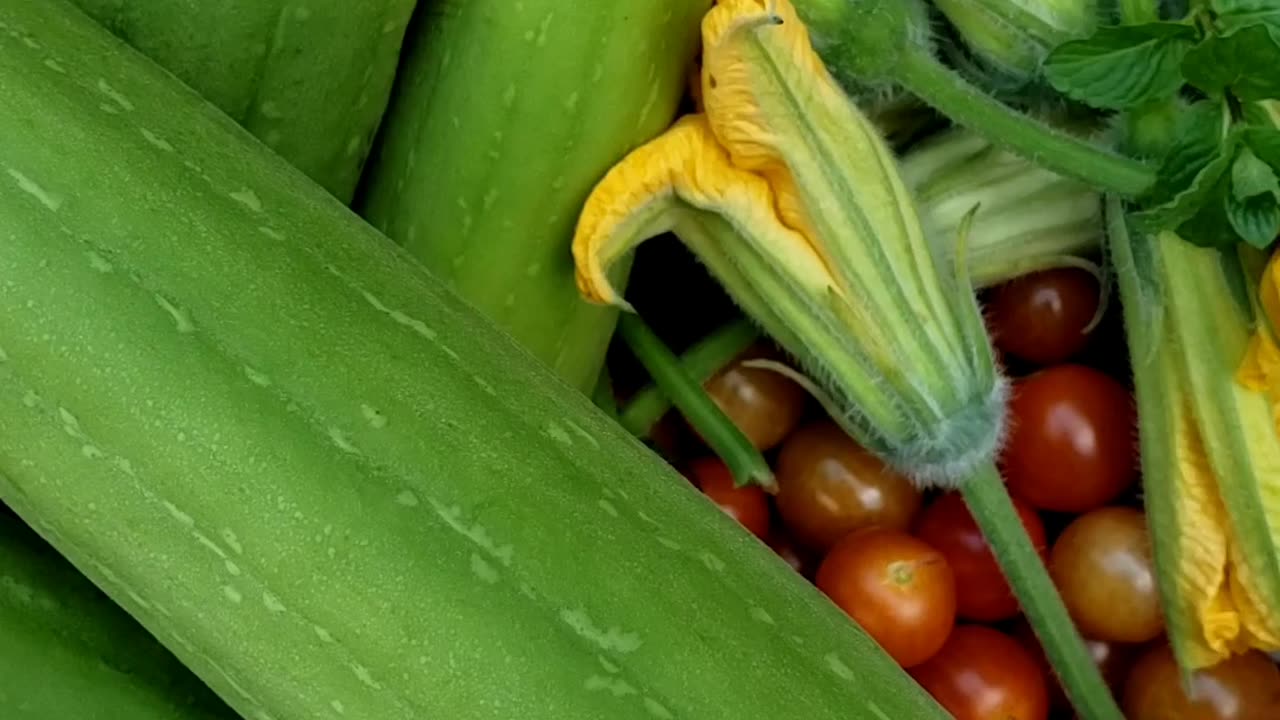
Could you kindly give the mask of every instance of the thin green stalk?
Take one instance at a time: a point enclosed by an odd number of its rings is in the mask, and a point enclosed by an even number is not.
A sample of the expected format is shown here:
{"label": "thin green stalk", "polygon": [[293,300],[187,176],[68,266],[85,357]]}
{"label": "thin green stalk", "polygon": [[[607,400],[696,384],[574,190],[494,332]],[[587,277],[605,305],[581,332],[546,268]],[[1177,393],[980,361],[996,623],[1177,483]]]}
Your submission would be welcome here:
{"label": "thin green stalk", "polygon": [[756,484],[771,490],[777,489],[773,474],[762,454],[705,392],[700,382],[688,373],[678,358],[636,314],[623,312],[618,324],[618,332],[629,348],[680,412],[730,470],[739,485]]}
{"label": "thin green stalk", "polygon": [[1025,157],[1051,170],[1126,197],[1138,197],[1155,183],[1155,170],[1135,160],[1114,153],[1050,127],[994,99],[942,64],[925,49],[912,47],[905,51],[897,68],[897,78],[904,86],[957,123],[982,134],[995,144]]}
{"label": "thin green stalk", "polygon": [[[748,320],[742,319],[730,323],[711,333],[680,356],[679,361],[686,373],[699,383],[704,383],[759,339],[760,333]],[[652,384],[642,389],[633,396],[619,414],[620,423],[630,432],[640,438],[646,438],[656,424],[672,406],[671,400],[662,387],[656,384]]]}
{"label": "thin green stalk", "polygon": [[1159,0],[1119,0],[1120,17],[1123,24],[1134,25],[1158,21],[1160,16]]}
{"label": "thin green stalk", "polygon": [[1065,605],[1021,521],[996,468],[989,463],[963,486],[962,491],[965,501],[980,528],[1062,684],[1078,716],[1086,720],[1123,720],[1123,715],[1069,615]]}

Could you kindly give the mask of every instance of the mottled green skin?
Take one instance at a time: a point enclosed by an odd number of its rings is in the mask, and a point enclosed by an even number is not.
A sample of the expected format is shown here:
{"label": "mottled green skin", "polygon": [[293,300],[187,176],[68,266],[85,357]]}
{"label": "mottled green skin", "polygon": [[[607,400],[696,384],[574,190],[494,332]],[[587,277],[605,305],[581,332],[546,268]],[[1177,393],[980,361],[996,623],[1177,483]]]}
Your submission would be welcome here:
{"label": "mottled green skin", "polygon": [[0,4],[0,292],[0,496],[249,720],[601,720],[779,720],[942,720],[946,715],[834,605],[661,461],[366,223],[192,94],[58,0],[7,0]]}
{"label": "mottled green skin", "polygon": [[360,211],[578,389],[593,388],[616,322],[616,311],[586,303],[576,289],[570,245],[578,215],[591,189],[629,150],[661,133],[673,119],[698,47],[701,20],[712,0],[647,0],[638,3],[549,0],[448,0],[426,7],[407,33],[405,61],[368,172]]}
{"label": "mottled green skin", "polygon": [[0,650],[0,707],[6,720],[229,720],[236,716],[151,636],[20,521],[7,517],[0,520]]}
{"label": "mottled green skin", "polygon": [[391,90],[404,33],[417,0],[72,0],[96,20],[187,83],[345,203],[351,200]]}

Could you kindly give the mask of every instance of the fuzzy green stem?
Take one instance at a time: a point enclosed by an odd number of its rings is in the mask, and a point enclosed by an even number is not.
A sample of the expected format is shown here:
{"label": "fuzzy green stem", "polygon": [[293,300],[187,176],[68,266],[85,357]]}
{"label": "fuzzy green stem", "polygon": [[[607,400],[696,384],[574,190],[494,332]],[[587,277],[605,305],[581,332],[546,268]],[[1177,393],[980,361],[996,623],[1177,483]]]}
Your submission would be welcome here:
{"label": "fuzzy green stem", "polygon": [[618,332],[631,351],[651,375],[657,385],[730,470],[739,485],[757,484],[771,490],[777,489],[773,474],[762,454],[705,392],[700,381],[694,378],[681,364],[679,359],[638,316],[632,313],[623,313],[619,320]]}
{"label": "fuzzy green stem", "polygon": [[1155,0],[1120,0],[1119,7],[1121,22],[1128,25],[1135,25],[1158,21],[1160,17],[1159,1]]}
{"label": "fuzzy green stem", "polygon": [[1011,587],[1074,707],[1078,717],[1094,720],[1123,720],[1123,716],[1068,612],[1025,528],[994,465],[988,464],[963,486],[962,493],[971,513],[982,531]]}
{"label": "fuzzy green stem", "polygon": [[[699,383],[704,383],[754,343],[760,336],[759,331],[748,320],[740,319],[722,327],[707,336],[681,355],[679,361],[686,373]],[[638,391],[620,412],[619,419],[622,425],[635,436],[646,439],[654,426],[672,406],[670,398],[658,384],[652,384]]]}
{"label": "fuzzy green stem", "polygon": [[990,97],[952,70],[944,66],[925,49],[912,47],[904,52],[897,68],[897,78],[905,87],[957,123],[984,135],[993,143],[1058,173],[1127,197],[1138,197],[1154,184],[1157,175],[1153,169],[1135,160],[1114,153],[1050,127]]}

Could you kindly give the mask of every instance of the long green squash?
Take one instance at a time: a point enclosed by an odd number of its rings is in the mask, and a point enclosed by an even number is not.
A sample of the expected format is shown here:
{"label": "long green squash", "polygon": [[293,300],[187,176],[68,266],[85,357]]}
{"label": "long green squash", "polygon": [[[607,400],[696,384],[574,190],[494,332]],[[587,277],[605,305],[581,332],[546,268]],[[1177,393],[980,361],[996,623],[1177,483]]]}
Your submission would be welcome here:
{"label": "long green squash", "polygon": [[406,27],[417,0],[72,0],[96,20],[187,83],[345,203],[351,199],[388,100]]}
{"label": "long green squash", "polygon": [[88,718],[99,720],[227,720],[235,715],[134,621],[21,522],[7,516],[0,519],[0,702],[5,720],[60,720]]}
{"label": "long green squash", "polygon": [[658,134],[673,121],[698,45],[700,20],[712,0],[646,0],[642,2],[564,2],[560,0],[472,0],[424,6],[408,33],[402,69],[366,177],[360,212],[579,389],[588,391],[595,384],[616,320],[616,311],[584,302],[575,285],[570,245],[576,220],[591,187],[627,152]]}
{"label": "long green squash", "polygon": [[0,496],[249,720],[551,719],[941,720],[946,714],[839,610],[651,453],[385,238],[195,95],[60,0],[8,0],[0,5],[0,438]]}

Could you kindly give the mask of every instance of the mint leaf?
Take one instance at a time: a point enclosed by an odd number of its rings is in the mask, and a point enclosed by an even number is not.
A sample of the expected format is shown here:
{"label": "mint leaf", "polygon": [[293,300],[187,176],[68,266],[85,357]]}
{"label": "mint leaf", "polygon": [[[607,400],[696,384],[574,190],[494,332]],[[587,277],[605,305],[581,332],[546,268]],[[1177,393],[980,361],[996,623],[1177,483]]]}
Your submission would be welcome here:
{"label": "mint leaf", "polygon": [[1054,88],[1075,100],[1097,108],[1117,110],[1130,109],[1150,99],[1167,97],[1177,92],[1184,83],[1181,71],[1184,56],[1192,47],[1197,37],[1196,29],[1179,23],[1156,22],[1141,25],[1101,27],[1088,38],[1066,42],[1053,50],[1045,61],[1044,73]]}
{"label": "mint leaf", "polygon": [[1179,115],[1176,131],[1177,141],[1162,160],[1156,183],[1144,203],[1149,206],[1160,205],[1171,201],[1180,193],[1189,188],[1199,173],[1222,152],[1224,114],[1216,103],[1202,101],[1192,105]]}
{"label": "mint leaf", "polygon": [[1195,236],[1188,239],[1199,244],[1220,244],[1219,231],[1212,223],[1219,220],[1221,226],[1229,235],[1231,230],[1222,199],[1229,191],[1232,168],[1241,133],[1232,133],[1221,139],[1222,115],[1212,111],[1210,103],[1199,103],[1189,111],[1183,140],[1172,149],[1162,164],[1155,189],[1148,201],[1148,209],[1134,214],[1134,221],[1144,232],[1151,233],[1172,229]]}
{"label": "mint leaf", "polygon": [[1229,32],[1239,28],[1257,24],[1265,24],[1280,29],[1280,0],[1212,0],[1211,8],[1217,15],[1217,25],[1222,32]]}
{"label": "mint leaf", "polygon": [[1246,242],[1255,247],[1262,248],[1269,246],[1280,232],[1280,181],[1272,167],[1257,157],[1247,145],[1240,151],[1232,165],[1230,182],[1232,191],[1224,198],[1226,215],[1237,234]]}
{"label": "mint leaf", "polygon": [[1272,170],[1280,171],[1280,129],[1273,127],[1249,127],[1240,133],[1243,142],[1257,158],[1268,165]]}
{"label": "mint leaf", "polygon": [[1280,38],[1272,28],[1263,24],[1253,24],[1222,35],[1208,37],[1184,55],[1181,72],[1188,82],[1211,96],[1220,97],[1230,92],[1242,101],[1248,102],[1280,97],[1280,75],[1272,70],[1280,66]]}
{"label": "mint leaf", "polygon": [[[1214,182],[1203,190],[1204,202],[1184,221],[1177,226],[1177,232],[1181,238],[1198,246],[1226,248],[1236,245],[1240,239],[1228,217],[1226,202],[1230,192],[1229,185],[1229,174],[1224,171]],[[1225,156],[1223,165],[1230,165],[1230,158]]]}

